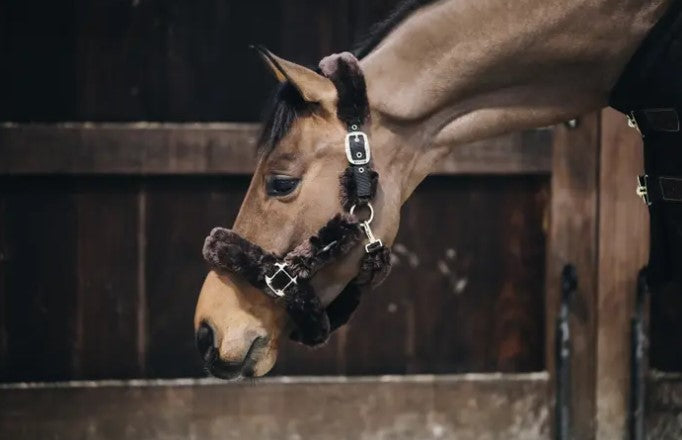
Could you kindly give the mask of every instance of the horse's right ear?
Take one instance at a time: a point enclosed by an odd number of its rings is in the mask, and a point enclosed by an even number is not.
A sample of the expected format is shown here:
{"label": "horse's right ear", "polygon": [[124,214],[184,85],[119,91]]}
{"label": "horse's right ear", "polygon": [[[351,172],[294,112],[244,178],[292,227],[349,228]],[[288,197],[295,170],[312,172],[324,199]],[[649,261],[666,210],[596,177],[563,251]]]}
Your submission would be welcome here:
{"label": "horse's right ear", "polygon": [[252,46],[259,54],[279,82],[289,81],[298,90],[305,101],[318,103],[334,112],[334,106],[337,99],[337,91],[332,81],[310,69],[279,57],[275,55],[262,46]]}

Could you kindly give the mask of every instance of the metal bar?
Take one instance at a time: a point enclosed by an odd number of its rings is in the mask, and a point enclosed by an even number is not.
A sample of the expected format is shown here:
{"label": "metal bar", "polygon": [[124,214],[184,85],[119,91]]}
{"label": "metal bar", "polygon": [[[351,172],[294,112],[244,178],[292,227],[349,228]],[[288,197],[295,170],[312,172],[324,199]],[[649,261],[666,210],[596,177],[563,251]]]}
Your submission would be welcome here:
{"label": "metal bar", "polygon": [[630,390],[629,415],[629,431],[631,440],[645,440],[644,410],[645,380],[648,339],[644,327],[644,305],[648,292],[648,286],[646,280],[646,267],[640,270],[638,277],[635,311],[631,323],[631,355],[630,359],[631,365]]}
{"label": "metal bar", "polygon": [[556,369],[555,436],[556,440],[569,440],[571,431],[570,389],[571,385],[571,346],[569,316],[570,302],[572,294],[577,288],[577,274],[574,265],[569,264],[563,267],[561,278],[561,300],[559,312],[556,321],[555,343]]}

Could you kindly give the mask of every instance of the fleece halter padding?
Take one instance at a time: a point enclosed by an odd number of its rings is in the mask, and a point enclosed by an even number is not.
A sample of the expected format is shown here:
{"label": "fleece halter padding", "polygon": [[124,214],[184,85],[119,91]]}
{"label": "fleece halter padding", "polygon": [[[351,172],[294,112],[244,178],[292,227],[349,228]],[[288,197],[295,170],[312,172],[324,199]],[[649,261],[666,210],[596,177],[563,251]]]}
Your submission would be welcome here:
{"label": "fleece halter padding", "polygon": [[338,214],[314,235],[283,256],[278,256],[243,238],[233,231],[223,228],[214,228],[205,241],[203,254],[210,267],[218,271],[228,271],[239,275],[252,285],[274,298],[278,298],[266,284],[266,277],[277,272],[277,263],[286,263],[290,274],[297,279],[297,283],[286,290],[286,295],[281,297],[287,311],[296,325],[296,339],[307,344],[314,345],[324,342],[327,338],[331,329],[329,319],[318,298],[310,285],[310,280],[315,273],[331,261],[343,255],[360,240],[361,236],[357,220],[352,216],[345,214]]}
{"label": "fleece halter padding", "polygon": [[[346,254],[363,239],[362,221],[350,213],[340,213],[335,216],[314,235],[285,254],[276,255],[245,239],[233,231],[223,228],[214,228],[204,243],[203,254],[210,267],[216,271],[235,273],[266,294],[283,303],[296,328],[291,338],[308,345],[319,345],[327,340],[331,331],[346,323],[358,305],[363,291],[382,282],[390,272],[390,250],[379,242],[365,253],[361,261],[358,275],[325,310],[310,283],[313,276],[324,266]],[[356,59],[349,52],[326,57],[320,64],[320,70],[336,85],[339,96],[337,117],[348,126],[353,136],[369,117],[365,81]],[[372,201],[377,191],[378,176],[369,163],[359,165],[350,163],[340,177],[340,193],[341,205],[346,212],[354,206],[362,207]],[[279,276],[280,286],[273,290],[273,280]]]}

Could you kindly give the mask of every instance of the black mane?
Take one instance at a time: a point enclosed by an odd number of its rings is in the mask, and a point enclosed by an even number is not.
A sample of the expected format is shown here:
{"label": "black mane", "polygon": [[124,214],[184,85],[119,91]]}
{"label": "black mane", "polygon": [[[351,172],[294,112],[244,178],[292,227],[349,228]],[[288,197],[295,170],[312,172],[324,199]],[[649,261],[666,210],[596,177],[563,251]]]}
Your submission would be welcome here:
{"label": "black mane", "polygon": [[277,144],[289,131],[293,123],[298,117],[309,113],[312,109],[312,104],[306,102],[295,87],[288,81],[278,84],[272,99],[266,108],[264,122],[258,145],[258,153],[269,153]]}
{"label": "black mane", "polygon": [[[266,110],[262,132],[258,144],[258,151],[266,154],[271,151],[283,137],[287,134],[295,120],[302,115],[309,114],[313,109],[313,105],[304,101],[300,94],[292,84],[287,81],[279,84]],[[367,55],[379,45],[388,34],[411,14],[418,9],[435,0],[406,0],[399,4],[388,17],[373,26],[368,35],[364,40],[353,52],[357,59],[361,59]]]}

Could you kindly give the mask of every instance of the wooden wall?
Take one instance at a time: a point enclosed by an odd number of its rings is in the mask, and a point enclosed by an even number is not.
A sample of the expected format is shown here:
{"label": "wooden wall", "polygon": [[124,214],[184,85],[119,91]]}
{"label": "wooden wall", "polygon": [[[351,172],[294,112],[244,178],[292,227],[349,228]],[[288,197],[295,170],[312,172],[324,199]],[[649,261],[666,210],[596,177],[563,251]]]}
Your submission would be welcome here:
{"label": "wooden wall", "polygon": [[[75,130],[72,138],[53,139],[50,127],[35,131],[29,121],[256,121],[273,82],[247,46],[255,41],[299,62],[313,64],[323,55],[348,48],[398,0],[259,0],[248,2],[213,0],[113,0],[93,2],[82,0],[0,0],[0,121],[16,121],[23,125],[0,131],[0,380],[175,376],[202,374],[193,347],[190,323],[196,294],[205,270],[199,254],[202,238],[214,224],[231,224],[248,180],[243,143],[252,142],[248,136],[233,136],[231,148],[216,150],[208,127],[179,124],[187,138],[168,136],[163,129],[129,136],[113,124],[106,130]],[[552,161],[534,137],[520,136],[466,148],[444,165],[443,176],[428,179],[405,208],[396,254],[398,262],[390,282],[366,301],[355,320],[323,349],[312,352],[293,346],[283,352],[277,374],[355,374],[388,372],[533,371],[545,368],[545,312],[556,304],[545,302],[545,238],[549,201],[548,176]],[[682,370],[679,346],[680,298],[669,292],[652,300],[652,365],[663,370]]]}
{"label": "wooden wall", "polygon": [[255,43],[264,44],[277,53],[303,63],[315,65],[320,58],[334,51],[347,50],[366,33],[370,25],[386,15],[399,0],[198,0],[194,1],[178,0],[1,0],[0,5],[0,49],[3,67],[0,71],[0,120],[23,121],[251,121],[259,119],[263,102],[268,95],[272,81],[258,58],[247,46]]}
{"label": "wooden wall", "polygon": [[225,440],[245,439],[278,440],[285,438],[318,439],[378,439],[407,440],[436,438],[461,440],[506,439],[549,440],[551,419],[546,391],[547,373],[487,375],[404,376],[341,378],[263,378],[254,383],[180,379],[126,382],[115,381],[7,386],[0,384],[0,435],[7,439],[40,440],[51,438],[94,440],[182,439]]}
{"label": "wooden wall", "polygon": [[[245,159],[244,145],[253,139],[239,135],[231,137],[231,146],[218,157],[210,129],[181,124],[179,137],[162,130],[122,131],[115,124],[98,130],[76,129],[70,136],[54,138],[57,126],[36,130],[27,122],[121,121],[257,121],[273,82],[247,45],[260,42],[283,56],[312,66],[325,54],[349,48],[399,0],[259,0],[247,2],[215,0],[115,0],[94,2],[82,0],[0,0],[0,50],[5,68],[0,69],[0,120],[24,124],[0,131],[0,381],[119,377],[169,377],[202,375],[191,328],[194,305],[205,270],[199,251],[203,238],[213,225],[231,225],[247,184],[251,158]],[[443,166],[447,176],[429,178],[405,208],[396,254],[396,270],[385,286],[366,300],[353,323],[334,337],[328,346],[313,352],[293,345],[283,350],[276,374],[346,374],[481,371],[536,371],[544,368],[544,221],[548,199],[546,144],[519,136],[510,144],[507,139],[462,151]]]}
{"label": "wooden wall", "polygon": [[[0,177],[0,250],[3,254],[0,275],[0,333],[0,379],[5,381],[119,377],[171,377],[204,375],[193,342],[192,318],[197,294],[206,270],[200,254],[202,239],[213,226],[232,224],[249,180],[245,177],[192,176],[176,177],[98,176]],[[278,374],[353,374],[482,371],[535,371],[543,369],[543,296],[544,238],[542,223],[547,200],[546,177],[441,177],[429,178],[404,208],[401,231],[397,241],[395,270],[385,285],[367,297],[351,325],[336,334],[327,346],[313,351],[293,344],[284,348],[276,369]]]}

